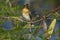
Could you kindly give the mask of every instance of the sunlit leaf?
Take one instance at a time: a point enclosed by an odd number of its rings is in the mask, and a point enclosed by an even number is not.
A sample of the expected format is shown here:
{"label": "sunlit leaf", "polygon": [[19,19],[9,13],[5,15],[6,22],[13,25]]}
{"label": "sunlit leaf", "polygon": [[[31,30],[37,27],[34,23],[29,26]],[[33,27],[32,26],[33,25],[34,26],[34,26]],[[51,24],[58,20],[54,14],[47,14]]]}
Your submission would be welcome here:
{"label": "sunlit leaf", "polygon": [[50,38],[52,34],[56,24],[56,19],[54,19],[50,25],[48,30],[49,38]]}

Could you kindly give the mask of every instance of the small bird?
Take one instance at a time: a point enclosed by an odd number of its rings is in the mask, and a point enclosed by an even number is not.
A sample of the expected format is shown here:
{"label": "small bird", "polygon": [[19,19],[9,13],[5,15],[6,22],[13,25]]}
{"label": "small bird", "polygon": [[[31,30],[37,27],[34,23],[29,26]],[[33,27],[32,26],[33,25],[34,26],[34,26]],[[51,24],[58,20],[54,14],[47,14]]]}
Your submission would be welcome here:
{"label": "small bird", "polygon": [[[28,23],[29,22],[33,21],[32,20],[31,11],[30,12],[29,5],[27,4],[25,5],[24,6],[22,10],[22,15]],[[29,32],[31,33],[31,26],[33,26],[32,22],[31,24],[29,23],[29,28],[30,28]]]}
{"label": "small bird", "polygon": [[25,5],[24,6],[22,10],[22,15],[25,19],[26,21],[30,21],[31,19],[31,14],[30,16],[31,13],[29,7],[29,5],[27,4]]}

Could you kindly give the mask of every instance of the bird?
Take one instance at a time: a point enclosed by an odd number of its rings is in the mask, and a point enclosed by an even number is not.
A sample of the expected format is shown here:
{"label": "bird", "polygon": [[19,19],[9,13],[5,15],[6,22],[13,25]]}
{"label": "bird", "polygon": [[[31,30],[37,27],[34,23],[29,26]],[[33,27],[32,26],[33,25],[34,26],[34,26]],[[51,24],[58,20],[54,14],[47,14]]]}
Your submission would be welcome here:
{"label": "bird", "polygon": [[[29,4],[25,4],[22,10],[22,15],[25,19],[27,22],[31,22],[32,21],[32,17],[31,12],[29,8]],[[31,31],[31,26],[34,26],[33,23],[28,23],[30,31],[29,29],[30,34],[32,30]]]}
{"label": "bird", "polygon": [[27,21],[31,21],[32,17],[31,16],[31,12],[29,8],[29,5],[27,4],[25,4],[22,10],[22,15],[25,19]]}

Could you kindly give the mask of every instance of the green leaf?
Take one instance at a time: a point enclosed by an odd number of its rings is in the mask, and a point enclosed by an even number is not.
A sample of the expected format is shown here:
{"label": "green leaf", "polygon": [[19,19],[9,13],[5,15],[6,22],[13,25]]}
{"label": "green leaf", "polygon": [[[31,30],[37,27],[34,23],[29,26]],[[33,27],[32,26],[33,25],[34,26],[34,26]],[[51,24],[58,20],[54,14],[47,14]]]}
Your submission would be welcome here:
{"label": "green leaf", "polygon": [[34,31],[33,34],[34,35],[36,36],[39,31],[41,28],[40,26],[36,26]]}
{"label": "green leaf", "polygon": [[27,24],[22,28],[27,28],[28,29],[29,28],[34,28],[34,25],[30,25],[32,26],[30,27],[29,24]]}
{"label": "green leaf", "polygon": [[48,31],[49,37],[50,39],[53,32],[56,22],[56,19],[54,19],[50,25]]}

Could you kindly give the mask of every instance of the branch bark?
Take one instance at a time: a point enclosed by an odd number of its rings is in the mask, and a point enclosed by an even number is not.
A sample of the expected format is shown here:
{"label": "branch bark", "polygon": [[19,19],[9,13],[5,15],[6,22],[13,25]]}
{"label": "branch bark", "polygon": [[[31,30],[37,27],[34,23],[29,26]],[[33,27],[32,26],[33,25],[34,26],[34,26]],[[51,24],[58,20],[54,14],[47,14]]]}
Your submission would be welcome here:
{"label": "branch bark", "polygon": [[47,17],[51,15],[53,13],[58,11],[59,9],[60,11],[60,6],[58,6],[49,11],[47,15],[45,16]]}

